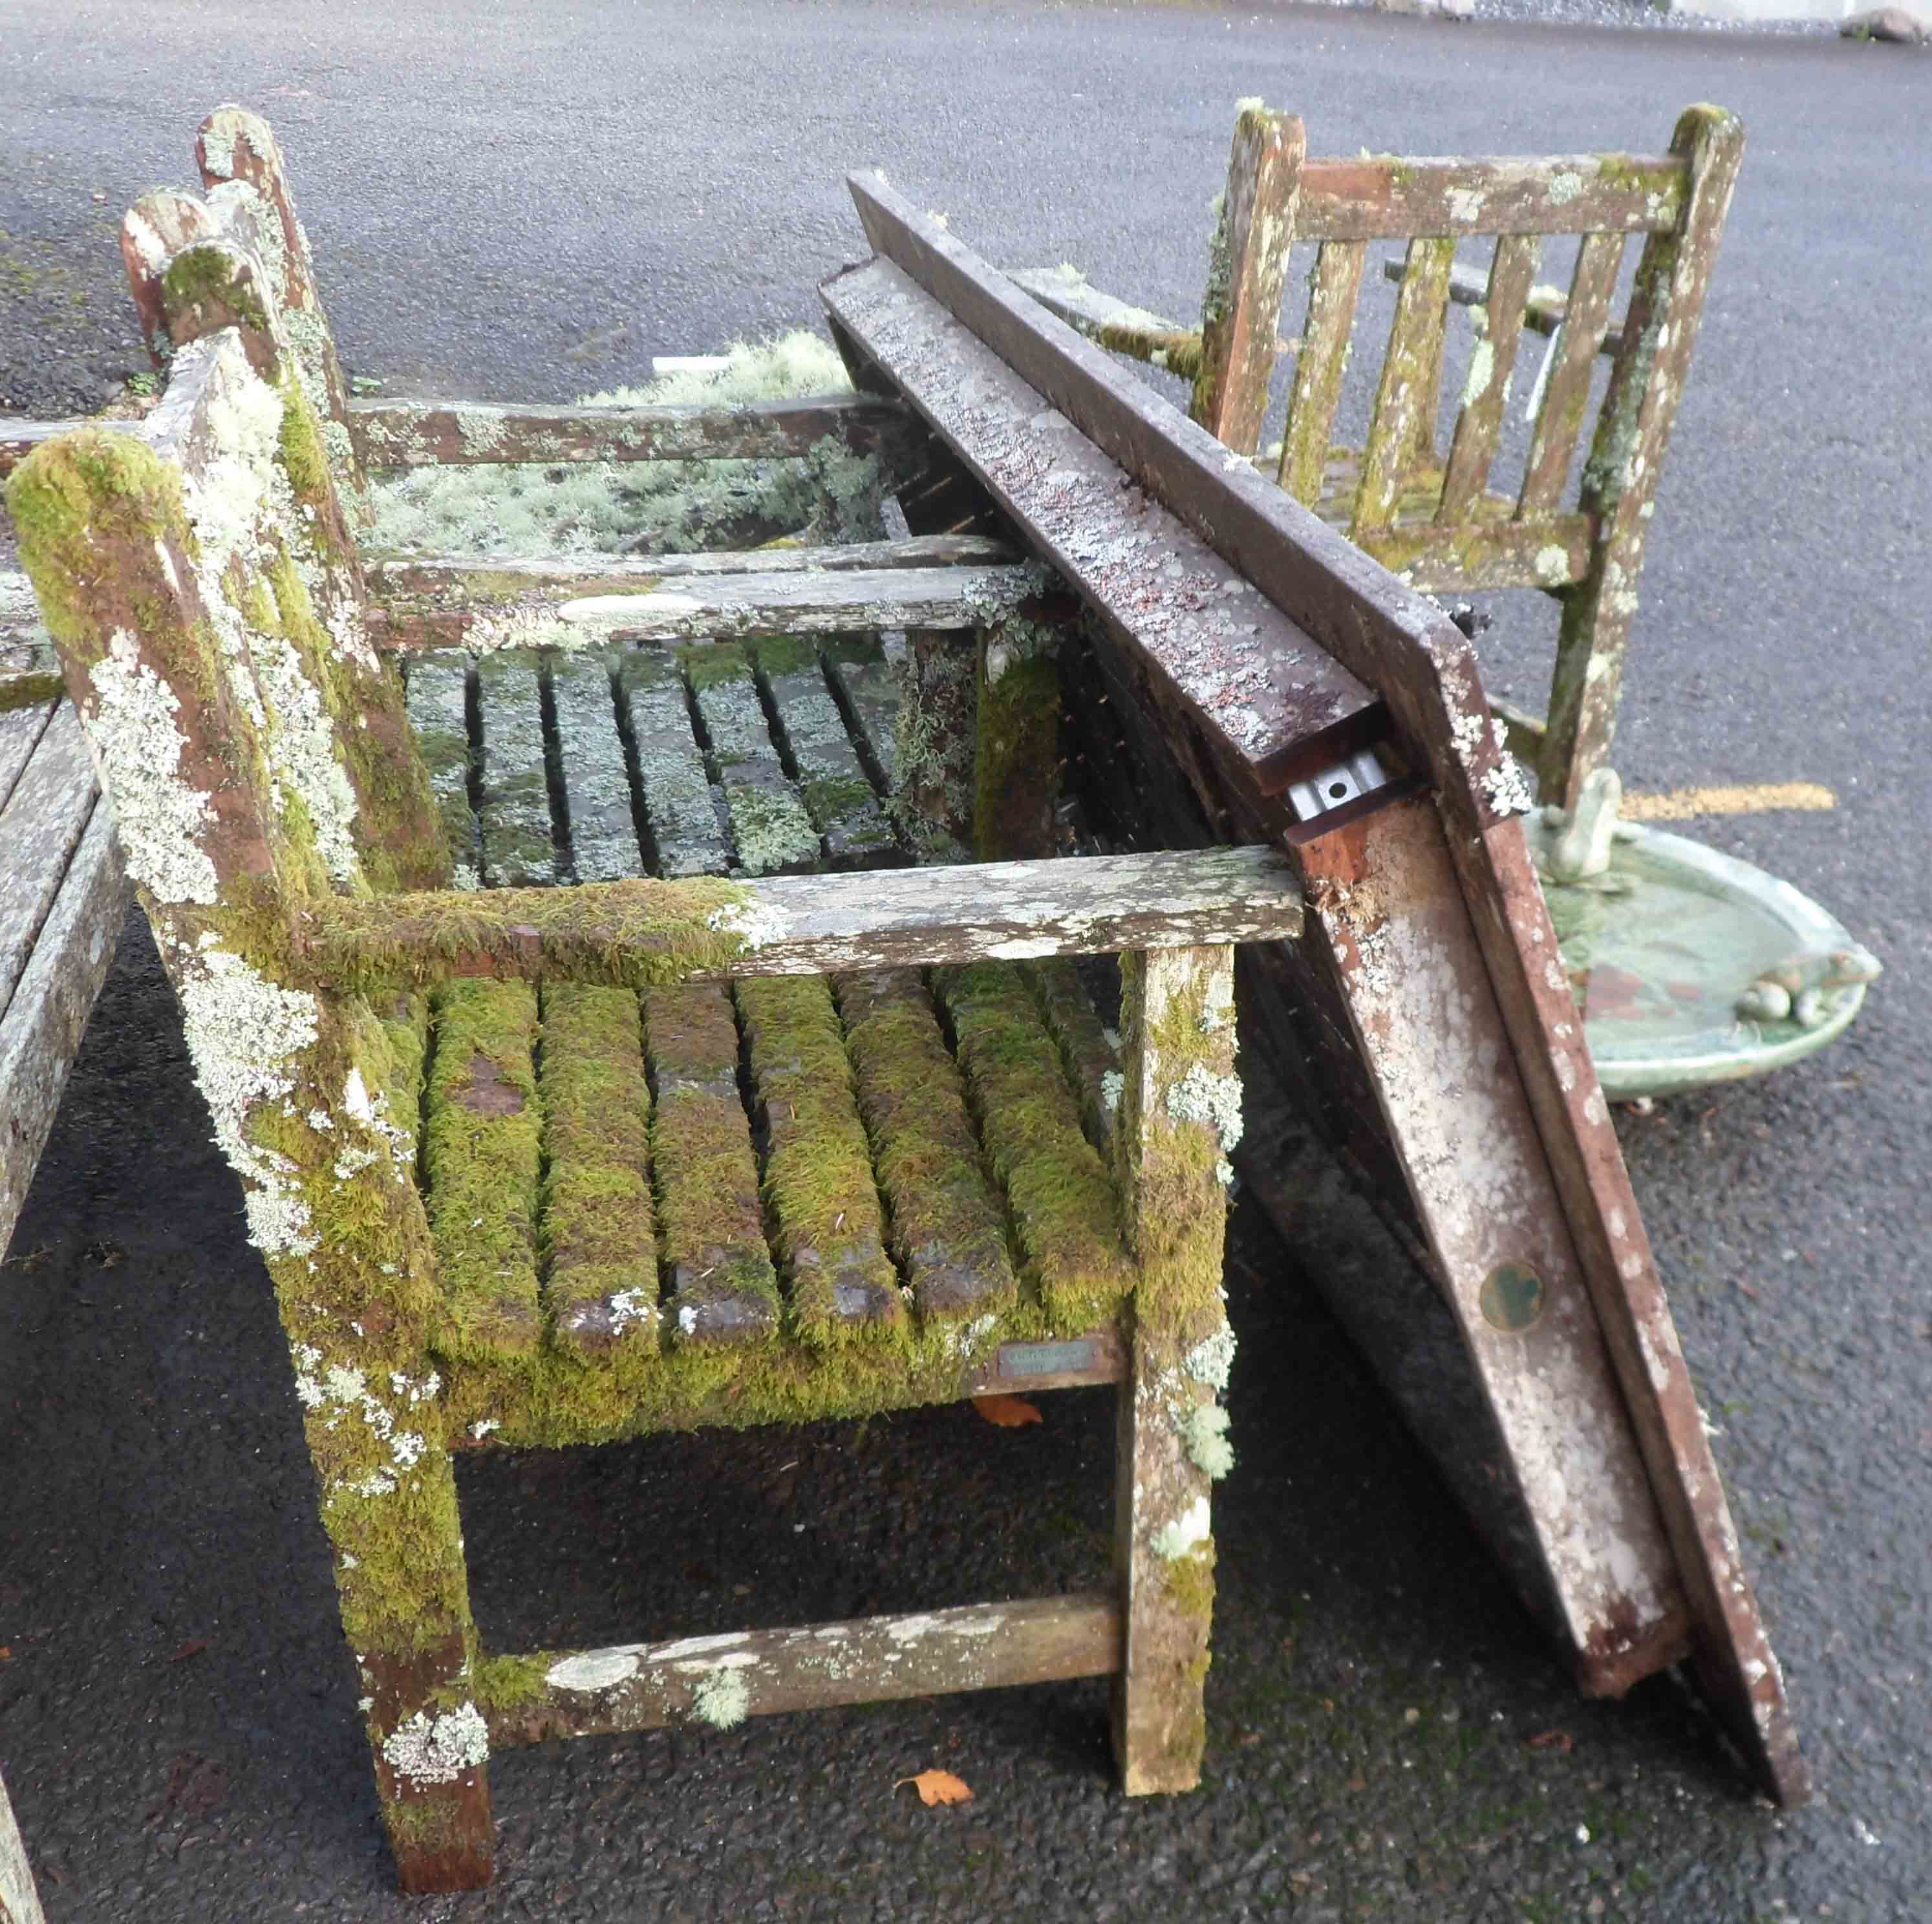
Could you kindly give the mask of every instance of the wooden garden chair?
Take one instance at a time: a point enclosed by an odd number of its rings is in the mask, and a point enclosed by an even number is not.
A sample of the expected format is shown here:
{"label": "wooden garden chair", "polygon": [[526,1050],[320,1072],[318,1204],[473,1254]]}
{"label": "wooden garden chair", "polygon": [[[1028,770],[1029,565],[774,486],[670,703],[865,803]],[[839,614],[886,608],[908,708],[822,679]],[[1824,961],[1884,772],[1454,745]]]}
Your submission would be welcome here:
{"label": "wooden garden chair", "polygon": [[[1365,155],[1356,159],[1308,159],[1302,121],[1250,102],[1239,114],[1198,331],[1128,307],[1062,272],[1022,271],[1018,282],[1094,339],[1191,377],[1193,417],[1240,454],[1256,456],[1277,351],[1292,346],[1295,364],[1281,448],[1267,463],[1288,492],[1416,587],[1439,594],[1536,587],[1559,600],[1561,622],[1547,718],[1504,710],[1515,748],[1538,768],[1544,799],[1574,808],[1586,778],[1607,757],[1655,492],[1744,148],[1742,122],[1722,108],[1694,105],[1680,115],[1667,154],[1653,157],[1615,153],[1498,160]],[[1332,435],[1370,242],[1408,243],[1365,445],[1336,445]],[[1509,494],[1489,485],[1524,328],[1555,336],[1520,488]],[[1452,303],[1466,305],[1479,334],[1446,445],[1436,439],[1448,316]],[[1304,328],[1294,343],[1276,339],[1291,251],[1298,242],[1316,243]],[[1544,241],[1564,235],[1580,240],[1568,296],[1534,284]],[[1609,379],[1581,472],[1571,472],[1598,353],[1612,357]],[[1633,235],[1644,237],[1630,297],[1621,317],[1612,313],[1622,261]],[[1486,273],[1457,264],[1460,244],[1492,242]]]}
{"label": "wooden garden chair", "polygon": [[[370,427],[350,413],[272,136],[254,116],[223,109],[202,129],[206,202],[152,197],[129,220],[130,268],[169,371],[164,400],[137,432],[89,427],[42,445],[13,477],[8,504],[183,1015],[197,1074],[280,1300],[390,1839],[406,1889],[469,1887],[492,1875],[488,1756],[506,1744],[1054,1678],[1112,1674],[1116,1752],[1129,1791],[1180,1791],[1198,1780],[1212,1575],[1208,1485],[1229,1460],[1217,1395],[1232,1349],[1219,1296],[1226,1144],[1235,1120],[1231,942],[1296,934],[1300,903],[1282,856],[1264,849],[773,877],[704,874],[727,854],[688,712],[702,711],[737,844],[801,793],[821,850],[868,821],[820,729],[831,706],[811,649],[740,643],[779,619],[789,580],[805,630],[849,629],[888,606],[978,652],[1018,646],[1034,574],[1011,567],[874,568],[842,603],[821,569],[728,577],[700,566],[629,622],[578,609],[598,646],[535,660],[489,644],[568,631],[499,605],[522,577],[443,569],[416,614],[400,593],[377,623],[352,530]],[[649,1645],[486,1653],[473,1623],[451,1458],[458,1448],[577,1446],[658,1431],[851,1416],[994,1389],[1120,1384],[1116,1581],[1102,1591]],[[714,450],[716,421],[464,409],[444,424],[463,458],[497,457],[539,431],[612,450],[658,433]],[[1069,1068],[1112,1060],[1091,1011],[1074,1012],[1051,958],[1119,951],[1124,990],[1114,1080]],[[730,739],[730,703],[755,680],[799,766]],[[556,778],[497,703],[543,682]],[[482,659],[421,654],[404,681],[370,637],[458,640]],[[640,874],[628,762],[640,772],[649,844],[674,880]],[[711,643],[695,656],[602,645],[625,628]],[[724,429],[794,445],[800,411],[780,408]],[[434,418],[387,424],[422,459]],[[548,589],[586,564],[532,565]],[[596,585],[639,586],[614,563]]]}

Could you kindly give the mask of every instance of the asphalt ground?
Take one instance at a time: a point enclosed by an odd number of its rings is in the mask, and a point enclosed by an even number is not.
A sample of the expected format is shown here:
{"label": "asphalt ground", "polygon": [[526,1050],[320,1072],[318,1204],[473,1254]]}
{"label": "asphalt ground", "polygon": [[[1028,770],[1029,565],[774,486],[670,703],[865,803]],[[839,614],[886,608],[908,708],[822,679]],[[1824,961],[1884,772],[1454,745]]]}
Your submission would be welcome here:
{"label": "asphalt ground", "polygon": [[[1244,1209],[1235,1218],[1235,1472],[1216,1498],[1221,1566],[1205,1782],[1191,1798],[1128,1803],[1111,1784],[1100,1686],[1074,1685],[545,1748],[494,1764],[502,1868],[490,1893],[411,1903],[393,1894],[280,1338],[145,929],[130,925],[0,1281],[0,1756],[52,1919],[1909,1919],[1932,1914],[1926,1678],[1932,1262],[1928,1260],[1928,821],[1926,262],[1932,258],[1931,64],[1910,52],[1822,40],[1447,24],[1329,10],[817,4],[227,7],[14,1],[0,28],[0,410],[56,415],[94,405],[140,361],[111,241],[118,210],[152,184],[187,181],[198,118],[227,97],[268,113],[287,150],[345,358],[389,389],[555,399],[645,374],[650,357],[816,320],[816,280],[863,248],[839,176],[874,162],[996,259],[1081,262],[1100,283],[1188,314],[1234,98],[1255,93],[1305,112],[1317,151],[1532,151],[1662,145],[1678,106],[1708,97],[1742,112],[1751,141],[1652,535],[1616,760],[1632,787],[1810,780],[1838,793],[1833,812],[1706,820],[1696,830],[1832,907],[1887,965],[1857,1025],[1828,1055],[1766,1082],[1672,1099],[1618,1122],[1820,1789],[1812,1806],[1780,1816],[1750,1797],[1691,1703],[1660,1680],[1618,1706],[1581,1703],[1311,1292]],[[964,1411],[474,1466],[464,1490],[484,1631],[501,1644],[669,1635],[1055,1589],[1105,1567],[1110,1423],[1102,1396],[1054,1398],[1042,1427],[995,1431]],[[972,1783],[971,1805],[928,1812],[894,1781],[939,1763]],[[1489,643],[1496,680],[1532,690],[1526,638],[1505,619]]]}

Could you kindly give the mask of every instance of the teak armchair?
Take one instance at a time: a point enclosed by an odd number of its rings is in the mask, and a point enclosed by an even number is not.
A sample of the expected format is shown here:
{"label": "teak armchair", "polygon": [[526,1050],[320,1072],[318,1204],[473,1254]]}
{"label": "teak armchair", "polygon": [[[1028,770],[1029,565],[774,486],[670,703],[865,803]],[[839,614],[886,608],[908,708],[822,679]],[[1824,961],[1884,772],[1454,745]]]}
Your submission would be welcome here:
{"label": "teak armchair", "polygon": [[[675,873],[584,886],[452,889],[452,850],[502,874],[545,868],[548,832],[530,845],[514,772],[472,763],[463,712],[527,656],[466,682],[459,657],[418,657],[406,699],[395,661],[376,652],[354,532],[362,480],[341,384],[272,136],[254,116],[223,109],[202,129],[206,204],[176,200],[130,216],[130,268],[169,370],[164,399],[138,433],[90,427],[44,445],[14,477],[8,502],[182,1011],[199,1079],[280,1300],[389,1836],[406,1889],[474,1887],[493,1872],[487,1758],[505,1744],[1054,1677],[1112,1674],[1117,1755],[1130,1791],[1184,1790],[1198,1779],[1213,1566],[1208,1485],[1228,1461],[1218,1393],[1232,1351],[1219,1293],[1226,1143],[1238,1129],[1230,943],[1297,934],[1301,906],[1282,856],[1263,849],[771,878],[707,877],[673,770],[646,842]],[[1026,1385],[1120,1384],[1116,1581],[1096,1593],[648,1645],[489,1653],[472,1623],[452,1455],[459,1447],[561,1448],[664,1429],[837,1417]],[[628,826],[624,757],[647,764],[657,653],[559,655],[545,674],[548,710],[581,709],[616,769],[564,768],[579,874]],[[1090,1007],[1078,1012],[1052,958],[1118,951],[1124,988],[1117,1068]],[[783,708],[793,660],[725,640],[682,675],[697,705],[736,675]],[[974,614],[920,604],[972,652],[1017,614],[1008,570],[979,569]],[[758,812],[757,756],[726,753],[713,727],[735,837]],[[854,811],[804,783],[825,847]],[[698,595],[683,619],[714,637],[735,630]],[[445,634],[485,649],[485,621],[467,607]]]}

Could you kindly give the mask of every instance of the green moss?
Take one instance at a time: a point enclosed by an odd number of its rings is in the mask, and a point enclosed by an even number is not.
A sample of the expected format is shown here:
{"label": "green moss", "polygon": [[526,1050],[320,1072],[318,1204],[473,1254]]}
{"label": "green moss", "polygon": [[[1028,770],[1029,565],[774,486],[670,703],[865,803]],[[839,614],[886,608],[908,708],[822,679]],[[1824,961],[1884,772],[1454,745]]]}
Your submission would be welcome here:
{"label": "green moss", "polygon": [[434,1041],[426,1106],[424,1160],[430,1183],[428,1205],[448,1324],[439,1341],[450,1354],[531,1349],[540,1335],[536,1246],[542,1120],[531,1053],[538,1026],[536,995],[524,983],[479,981],[450,983],[432,997]]}
{"label": "green moss", "polygon": [[953,1027],[971,1102],[994,1171],[1007,1188],[1030,1281],[1052,1320],[1076,1324],[1099,1320],[1133,1286],[1133,1271],[1122,1243],[1115,1193],[1098,1155],[1082,1132],[1078,1111],[1063,1075],[1057,1051],[1017,971],[1009,963],[988,962],[934,971],[934,986]]}
{"label": "green moss", "polygon": [[560,983],[544,984],[542,996],[544,1051],[540,1084],[544,1113],[542,1250],[547,1267],[546,1291],[558,1341],[588,1350],[626,1338],[655,1347],[657,1268],[655,1225],[647,1179],[650,1097],[643,1071],[640,1020],[634,993]]}
{"label": "green moss", "polygon": [[767,1134],[763,1191],[772,1216],[778,1252],[786,1266],[793,1324],[806,1342],[824,1344],[904,1329],[905,1320],[896,1272],[884,1251],[878,1196],[839,1022],[827,983],[820,976],[742,980],[734,989],[748,1042],[750,1066]]}
{"label": "green moss", "polygon": [[1210,1539],[1185,1557],[1172,1561],[1156,1560],[1160,1584],[1174,1611],[1204,1621],[1211,1619],[1215,1589],[1214,1546]]}
{"label": "green moss", "polygon": [[181,330],[173,317],[192,314],[196,323],[190,337],[196,337],[227,325],[238,325],[265,338],[273,333],[268,312],[244,259],[220,244],[210,241],[189,246],[175,255],[167,265],[162,281],[165,310],[170,316],[171,330],[178,336]]}
{"label": "green moss", "polygon": [[0,676],[0,714],[38,706],[60,697],[64,694],[64,680],[58,672],[46,672]]}
{"label": "green moss", "polygon": [[475,1663],[466,1695],[486,1713],[508,1711],[543,1699],[548,1693],[548,1672],[553,1660],[547,1656],[503,1655],[479,1657]]}
{"label": "green moss", "polygon": [[787,635],[768,635],[751,637],[746,644],[758,670],[767,676],[817,673],[820,666],[817,648],[810,637]]}
{"label": "green moss", "polygon": [[1052,855],[1054,847],[1054,808],[1058,791],[1059,633],[1048,624],[1017,615],[987,631],[983,640],[985,670],[979,683],[974,838],[981,860],[1038,858]]}
{"label": "green moss", "polygon": [[922,984],[912,971],[883,971],[838,979],[836,987],[878,1180],[890,1206],[892,1252],[911,1282],[921,1319],[930,1323],[1005,1310],[1016,1293],[1003,1214],[989,1188],[968,1115],[963,1087]]}

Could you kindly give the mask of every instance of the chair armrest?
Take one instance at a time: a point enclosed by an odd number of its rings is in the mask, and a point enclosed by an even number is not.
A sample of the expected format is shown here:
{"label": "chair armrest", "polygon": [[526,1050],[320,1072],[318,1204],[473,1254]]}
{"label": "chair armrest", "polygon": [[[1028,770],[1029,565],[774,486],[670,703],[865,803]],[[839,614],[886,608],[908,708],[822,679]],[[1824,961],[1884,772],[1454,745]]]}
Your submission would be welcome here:
{"label": "chair armrest", "polygon": [[1260,846],[1185,852],[970,865],[734,881],[622,881],[574,888],[435,892],[326,901],[298,913],[293,931],[294,974],[312,985],[368,993],[466,976],[562,979],[623,986],[1084,954],[1294,938],[1302,931],[1302,905],[1297,877],[1282,852]]}

